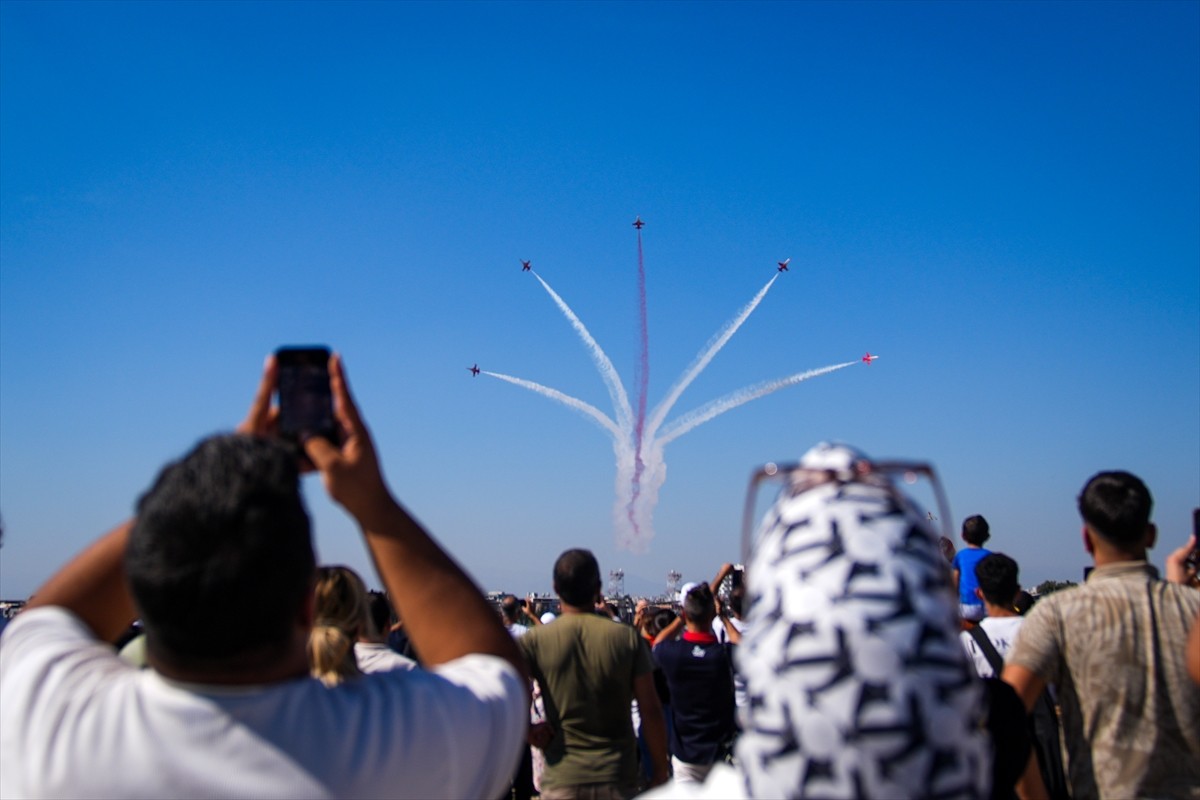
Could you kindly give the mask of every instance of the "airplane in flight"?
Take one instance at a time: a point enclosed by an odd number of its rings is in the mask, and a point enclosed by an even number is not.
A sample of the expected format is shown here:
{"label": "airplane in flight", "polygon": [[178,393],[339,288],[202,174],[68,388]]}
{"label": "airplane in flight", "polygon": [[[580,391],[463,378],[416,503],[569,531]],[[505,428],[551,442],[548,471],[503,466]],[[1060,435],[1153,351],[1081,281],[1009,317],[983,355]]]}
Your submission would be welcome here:
{"label": "airplane in flight", "polygon": [[640,219],[640,216],[637,216],[635,220],[632,224],[635,228],[639,230],[643,227],[645,223]]}
{"label": "airplane in flight", "polygon": [[471,367],[466,368],[472,373],[472,377],[477,376],[481,371],[476,364]]}
{"label": "airplane in flight", "polygon": [[521,260],[522,266],[522,271],[531,271],[531,260]]}
{"label": "airplane in flight", "polygon": [[873,355],[867,352],[861,360],[869,365],[873,361],[880,357],[877,355]]}
{"label": "airplane in flight", "polygon": [[777,262],[778,266],[778,272],[788,271],[788,265],[791,259],[790,257],[781,262]]}

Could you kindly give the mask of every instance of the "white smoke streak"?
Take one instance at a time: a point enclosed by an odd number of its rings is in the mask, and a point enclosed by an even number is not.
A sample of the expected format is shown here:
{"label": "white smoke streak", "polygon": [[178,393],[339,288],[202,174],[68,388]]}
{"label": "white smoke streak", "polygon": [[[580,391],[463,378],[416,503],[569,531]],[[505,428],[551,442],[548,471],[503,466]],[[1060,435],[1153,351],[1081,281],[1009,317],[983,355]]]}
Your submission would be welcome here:
{"label": "white smoke streak", "polygon": [[[532,381],[487,371],[483,373],[542,395],[582,414],[605,430],[611,438],[616,462],[614,489],[613,521],[618,547],[638,553],[646,552],[654,534],[653,515],[667,473],[664,452],[666,445],[723,413],[784,388],[859,363],[853,361],[804,372],[737,390],[678,417],[659,430],[665,418],[688,386],[696,379],[760,304],[779,276],[775,274],[744,308],[713,336],[653,411],[644,431],[640,452],[635,451],[633,412],[625,389],[613,364],[580,320],[556,292],[536,273],[532,273],[568,320],[587,348],[613,403],[616,421],[586,402]],[[638,457],[642,460],[643,468],[636,496],[633,485]]]}
{"label": "white smoke streak", "polygon": [[594,339],[586,327],[573,311],[536,271],[532,273],[569,321],[586,346],[608,391],[613,404],[618,424],[622,430],[633,431],[632,410],[624,387],[614,366],[603,350]]}
{"label": "white smoke streak", "polygon": [[678,438],[704,423],[730,410],[779,390],[818,376],[855,365],[859,361],[852,361],[795,374],[781,379],[765,382],[738,390],[708,403],[675,419],[664,428],[662,435],[656,438],[657,444],[664,445]]}
{"label": "white smoke streak", "polygon": [[646,427],[645,439],[653,439],[663,421],[688,386],[694,381],[737,331],[764,298],[780,274],[776,273],[747,305],[715,335],[709,341],[706,346],[676,382],[662,402],[656,406]]}
{"label": "white smoke streak", "polygon": [[623,433],[611,419],[597,408],[577,398],[568,395],[558,390],[527,380],[503,374],[486,371],[481,373],[530,390],[556,401],[584,415],[603,428],[612,436],[615,443],[626,437]]}

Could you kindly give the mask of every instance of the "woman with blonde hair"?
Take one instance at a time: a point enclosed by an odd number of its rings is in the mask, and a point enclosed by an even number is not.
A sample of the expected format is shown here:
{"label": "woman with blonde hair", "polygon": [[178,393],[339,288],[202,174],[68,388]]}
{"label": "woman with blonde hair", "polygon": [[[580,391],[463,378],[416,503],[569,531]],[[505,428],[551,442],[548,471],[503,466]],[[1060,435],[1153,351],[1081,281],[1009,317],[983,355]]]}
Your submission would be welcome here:
{"label": "woman with blonde hair", "polygon": [[367,606],[367,594],[365,585],[359,575],[350,568],[341,565],[320,567],[317,572],[314,624],[309,641],[309,658],[311,675],[319,679],[327,686],[335,686],[349,679],[357,678],[362,674],[356,660],[354,646],[366,624]]}

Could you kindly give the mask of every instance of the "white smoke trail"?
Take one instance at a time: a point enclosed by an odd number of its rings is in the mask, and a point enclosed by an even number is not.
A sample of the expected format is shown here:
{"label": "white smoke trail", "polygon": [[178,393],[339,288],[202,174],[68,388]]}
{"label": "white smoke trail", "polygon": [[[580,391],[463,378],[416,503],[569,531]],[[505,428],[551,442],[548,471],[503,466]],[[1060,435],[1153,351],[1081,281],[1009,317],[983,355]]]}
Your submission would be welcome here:
{"label": "white smoke trail", "polygon": [[656,444],[664,445],[678,438],[704,423],[730,410],[779,390],[806,380],[860,363],[859,361],[852,361],[795,374],[781,379],[765,382],[736,391],[706,404],[677,418],[667,425],[660,436],[655,438]]}
{"label": "white smoke trail", "polygon": [[595,407],[577,398],[565,394],[558,390],[527,380],[503,374],[487,371],[480,371],[485,375],[528,389],[560,403],[584,415],[603,428],[612,436],[615,444],[622,442],[628,438],[609,417]]}
{"label": "white smoke trail", "polygon": [[532,273],[569,321],[586,346],[608,391],[613,404],[619,427],[624,431],[633,431],[632,411],[625,389],[613,364],[582,322],[562,299],[535,270]]}
{"label": "white smoke trail", "polygon": [[685,390],[699,375],[732,337],[765,297],[780,274],[776,273],[741,311],[710,339],[706,346],[680,377],[664,399],[656,406],[646,427],[645,439],[653,439],[663,421]]}

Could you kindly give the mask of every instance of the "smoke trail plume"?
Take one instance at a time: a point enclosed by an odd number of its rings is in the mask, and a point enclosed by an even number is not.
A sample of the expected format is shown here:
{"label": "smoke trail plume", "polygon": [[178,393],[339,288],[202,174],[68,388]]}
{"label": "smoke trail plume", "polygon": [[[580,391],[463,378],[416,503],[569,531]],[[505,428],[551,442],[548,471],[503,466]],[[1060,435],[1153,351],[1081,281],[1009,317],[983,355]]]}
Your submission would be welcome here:
{"label": "smoke trail plume", "polygon": [[655,408],[648,427],[650,438],[654,437],[666,416],[685,390],[699,375],[732,337],[765,297],[778,277],[778,273],[771,278],[751,301],[711,339],[668,392],[667,397]]}
{"label": "smoke trail plume", "polygon": [[649,351],[646,288],[641,230],[638,226],[637,233],[639,319],[640,356],[635,373],[635,382],[637,389],[637,411],[634,428],[633,452],[634,456],[634,470],[631,480],[631,495],[627,511],[627,519],[634,529],[634,539],[641,539],[640,526],[636,517],[636,509],[641,493],[641,481],[645,466],[642,453],[645,429],[649,374]]}
{"label": "smoke trail plume", "polygon": [[789,386],[859,363],[854,360],[742,388],[679,416],[664,426],[664,420],[687,388],[694,382],[765,298],[780,275],[775,274],[743,308],[712,337],[647,418],[649,351],[645,275],[640,225],[638,231],[639,358],[635,368],[636,412],[631,404],[615,367],[578,317],[540,275],[533,273],[582,340],[608,391],[614,409],[615,421],[588,403],[536,382],[492,372],[483,373],[542,395],[585,416],[608,433],[612,441],[615,460],[613,520],[618,547],[644,553],[654,535],[653,515],[667,473],[664,451],[666,445],[724,413]]}
{"label": "smoke trail plume", "polygon": [[617,425],[623,430],[632,430],[631,409],[626,392],[617,372],[611,361],[591,335],[586,327],[573,311],[536,271],[531,272],[568,320],[585,345],[609,393],[617,419]]}
{"label": "smoke trail plume", "polygon": [[507,375],[488,371],[480,371],[485,375],[528,389],[566,406],[580,413],[604,429],[616,440],[624,438],[623,433],[611,419],[597,408],[579,399],[552,388],[528,380]]}
{"label": "smoke trail plume", "polygon": [[664,445],[689,432],[700,425],[724,413],[751,401],[812,378],[858,364],[858,360],[839,364],[795,374],[781,379],[765,382],[739,390],[717,399],[681,416],[665,427],[657,440],[660,444]]}

